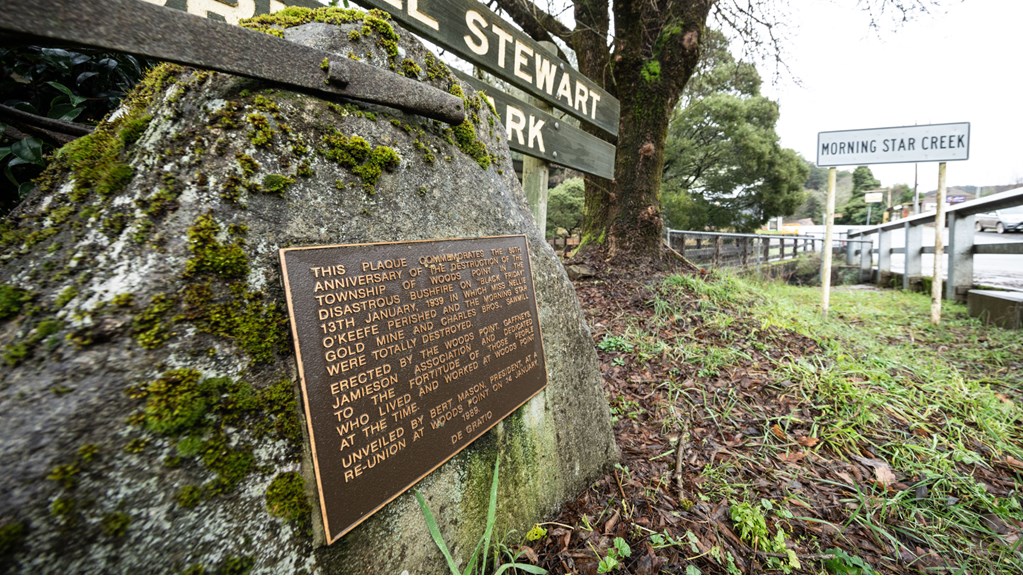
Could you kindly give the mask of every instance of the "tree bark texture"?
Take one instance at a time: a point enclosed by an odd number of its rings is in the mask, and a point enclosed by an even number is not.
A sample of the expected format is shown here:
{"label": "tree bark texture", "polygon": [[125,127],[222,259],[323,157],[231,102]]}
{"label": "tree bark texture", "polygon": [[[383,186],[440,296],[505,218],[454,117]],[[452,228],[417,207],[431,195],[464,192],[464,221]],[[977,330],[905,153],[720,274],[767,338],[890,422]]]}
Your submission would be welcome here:
{"label": "tree bark texture", "polygon": [[[583,228],[583,244],[606,243],[609,258],[659,257],[663,223],[660,214],[660,185],[668,123],[684,87],[696,69],[706,20],[714,0],[650,0],[642,2],[619,0],[611,6],[607,0],[579,0],[574,3],[575,30],[544,28],[551,34],[570,44],[576,54],[581,72],[600,84],[621,102],[621,110],[614,179],[610,181],[587,176]],[[523,0],[497,0],[504,9],[527,31],[543,25],[546,19],[537,17],[538,9],[522,10]],[[610,27],[609,8],[613,10],[615,26],[613,42],[609,47],[607,40]],[[584,127],[587,131],[606,138],[597,129]]]}

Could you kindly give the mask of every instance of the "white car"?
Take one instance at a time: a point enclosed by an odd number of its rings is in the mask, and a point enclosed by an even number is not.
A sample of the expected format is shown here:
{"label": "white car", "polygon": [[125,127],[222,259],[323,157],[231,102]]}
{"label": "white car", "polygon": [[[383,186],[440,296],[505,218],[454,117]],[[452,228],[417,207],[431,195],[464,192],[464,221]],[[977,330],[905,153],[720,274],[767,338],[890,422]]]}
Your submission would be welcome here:
{"label": "white car", "polygon": [[983,231],[987,229],[993,229],[1000,234],[1006,232],[1023,232],[1023,205],[1020,205],[987,213],[977,214],[975,220],[975,227],[977,231]]}

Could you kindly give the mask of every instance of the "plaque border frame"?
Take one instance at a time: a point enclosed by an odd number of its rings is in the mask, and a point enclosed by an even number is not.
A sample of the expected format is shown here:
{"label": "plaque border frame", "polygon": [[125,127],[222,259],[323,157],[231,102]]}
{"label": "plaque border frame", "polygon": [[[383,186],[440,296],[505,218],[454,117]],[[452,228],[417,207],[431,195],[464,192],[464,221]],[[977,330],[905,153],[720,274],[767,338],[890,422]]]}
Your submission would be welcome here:
{"label": "plaque border frame", "polygon": [[[525,233],[487,236],[399,241],[365,242],[346,244],[330,244],[310,246],[298,246],[278,249],[279,263],[281,267],[283,286],[287,303],[290,329],[295,350],[295,357],[299,374],[303,405],[320,510],[326,545],[331,545],[353,530],[467,448],[513,413],[544,391],[548,385],[547,362],[543,339],[543,331],[533,278],[532,264],[529,260],[529,238]],[[448,455],[428,470],[357,520],[338,531],[335,536],[331,532],[317,454],[316,440],[313,431],[305,371],[294,313],[292,294],[285,255],[289,252],[368,246],[496,239],[523,238],[526,249],[526,259],[529,266],[529,281],[533,296],[532,306],[536,311],[537,330],[540,334],[539,345],[544,361],[544,384],[531,394],[469,439],[464,445]]]}

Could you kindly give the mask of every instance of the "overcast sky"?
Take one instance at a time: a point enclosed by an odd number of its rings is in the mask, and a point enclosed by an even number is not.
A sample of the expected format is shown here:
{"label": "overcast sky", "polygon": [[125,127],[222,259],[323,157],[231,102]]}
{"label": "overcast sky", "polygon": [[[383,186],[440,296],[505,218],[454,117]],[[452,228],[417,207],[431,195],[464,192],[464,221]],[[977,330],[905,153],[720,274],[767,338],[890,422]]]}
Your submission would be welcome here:
{"label": "overcast sky", "polygon": [[[1023,33],[1023,0],[945,0],[945,6],[902,25],[886,23],[881,30],[871,30],[869,16],[850,0],[794,0],[786,49],[790,72],[773,83],[768,79],[762,91],[780,104],[781,114],[777,129],[783,144],[815,162],[817,133],[823,131],[962,122],[971,123],[970,160],[947,163],[947,185],[990,185],[1023,183]],[[913,185],[914,164],[871,165],[874,175],[886,186],[902,183]],[[919,164],[920,191],[936,189],[938,164]],[[762,76],[769,79],[773,71],[760,65]]]}

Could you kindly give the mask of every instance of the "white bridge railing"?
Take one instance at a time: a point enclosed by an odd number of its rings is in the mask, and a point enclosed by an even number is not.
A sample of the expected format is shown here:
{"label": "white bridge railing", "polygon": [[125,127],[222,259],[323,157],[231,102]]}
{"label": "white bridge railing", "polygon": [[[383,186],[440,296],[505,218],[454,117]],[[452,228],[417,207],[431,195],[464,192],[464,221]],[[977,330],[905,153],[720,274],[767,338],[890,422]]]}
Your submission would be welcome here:
{"label": "white bridge railing", "polygon": [[[974,254],[1023,255],[1023,243],[975,244],[976,215],[1023,204],[1023,187],[983,198],[950,206],[946,209],[948,237],[944,252],[948,256],[944,299],[964,301],[974,282]],[[935,254],[934,245],[923,246],[923,227],[935,223],[935,212],[929,212],[888,223],[849,232],[848,239],[870,240],[877,257],[878,283],[885,283],[892,275],[892,254],[905,254],[902,287],[908,289],[924,275],[922,260],[923,254]],[[860,261],[873,260],[872,254],[859,249],[860,245],[849,243],[846,249],[847,262],[851,264],[859,257]],[[893,247],[893,240],[898,235],[904,235],[904,247]]]}

